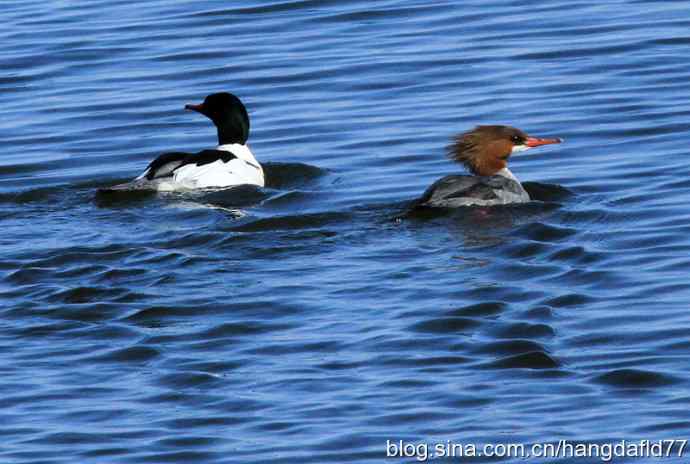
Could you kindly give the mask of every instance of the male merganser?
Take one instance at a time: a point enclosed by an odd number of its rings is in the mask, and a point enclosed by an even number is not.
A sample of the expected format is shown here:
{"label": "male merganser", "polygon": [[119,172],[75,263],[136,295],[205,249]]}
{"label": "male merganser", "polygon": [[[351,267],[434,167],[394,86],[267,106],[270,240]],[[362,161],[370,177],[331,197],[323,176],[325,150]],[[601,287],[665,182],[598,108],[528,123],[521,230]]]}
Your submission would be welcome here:
{"label": "male merganser", "polygon": [[265,181],[262,167],[256,160],[246,143],[248,138],[250,125],[247,110],[239,98],[229,92],[209,94],[201,104],[187,104],[184,109],[196,111],[211,119],[217,129],[218,145],[215,149],[205,150],[196,153],[172,152],[162,154],[150,163],[142,174],[132,182],[118,187],[167,191],[185,189],[220,188],[249,184],[263,187]]}
{"label": "male merganser", "polygon": [[415,203],[415,207],[427,207],[452,208],[475,205],[491,205],[529,202],[530,197],[518,180],[507,167],[507,161],[511,155],[538,146],[561,143],[560,138],[538,138],[529,136],[521,130],[509,126],[499,125],[478,126],[455,137],[452,144],[448,146],[448,156],[453,160],[461,163],[474,175],[448,175],[438,180],[428,188],[419,200]]}

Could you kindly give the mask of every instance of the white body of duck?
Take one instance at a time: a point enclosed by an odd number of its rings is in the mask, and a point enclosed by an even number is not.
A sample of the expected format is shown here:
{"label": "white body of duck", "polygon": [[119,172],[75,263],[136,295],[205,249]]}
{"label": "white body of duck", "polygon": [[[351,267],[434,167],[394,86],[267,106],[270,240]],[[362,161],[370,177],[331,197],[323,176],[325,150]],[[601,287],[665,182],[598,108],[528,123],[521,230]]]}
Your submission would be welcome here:
{"label": "white body of duck", "polygon": [[186,109],[198,112],[209,118],[217,128],[218,138],[218,145],[215,149],[203,150],[197,153],[175,152],[163,153],[151,162],[140,176],[131,182],[113,187],[109,190],[149,190],[168,191],[202,189],[225,188],[242,185],[253,185],[262,187],[266,184],[263,169],[247,145],[250,125],[247,111],[243,103],[233,94],[223,92],[208,95],[202,104],[186,105]]}
{"label": "white body of duck", "polygon": [[208,150],[174,159],[156,168],[153,173],[151,167],[147,168],[134,182],[141,185],[148,184],[150,189],[161,191],[225,188],[241,185],[255,185],[264,188],[265,180],[263,169],[247,145],[234,143],[230,144],[220,145],[213,150]]}

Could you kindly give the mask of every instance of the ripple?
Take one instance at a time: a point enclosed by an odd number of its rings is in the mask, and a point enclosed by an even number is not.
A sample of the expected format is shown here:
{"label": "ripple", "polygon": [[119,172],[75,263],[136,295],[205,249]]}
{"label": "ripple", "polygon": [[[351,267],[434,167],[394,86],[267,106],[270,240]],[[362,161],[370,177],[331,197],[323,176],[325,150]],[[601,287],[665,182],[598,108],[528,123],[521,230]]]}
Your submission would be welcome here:
{"label": "ripple", "polygon": [[210,388],[214,385],[221,383],[221,380],[215,376],[204,372],[178,372],[180,373],[175,373],[164,375],[159,378],[158,383],[162,385],[176,390],[180,389],[195,388]]}
{"label": "ripple", "polygon": [[500,338],[549,338],[555,336],[555,330],[550,325],[538,323],[537,324],[524,322],[516,322],[496,327],[492,331],[493,336]]}
{"label": "ripple", "polygon": [[571,228],[560,227],[547,224],[534,223],[523,227],[515,233],[526,239],[532,240],[540,242],[545,242],[549,243],[566,239],[575,234],[577,231]]}
{"label": "ripple", "polygon": [[132,362],[137,363],[150,361],[158,357],[160,354],[159,350],[149,347],[142,346],[138,347],[131,347],[112,351],[105,355],[98,356],[90,360],[90,362],[123,362],[128,363]]}
{"label": "ripple", "polygon": [[313,214],[306,214],[291,216],[263,218],[233,227],[233,230],[239,232],[256,232],[282,230],[309,229],[317,229],[332,224],[337,224],[348,219],[349,213],[315,213]]}
{"label": "ripple", "polygon": [[657,387],[661,387],[676,383],[678,381],[672,376],[656,372],[637,369],[616,369],[594,377],[594,381],[609,386],[622,389],[651,389]]}
{"label": "ripple", "polygon": [[475,348],[475,352],[501,355],[520,354],[525,354],[537,352],[545,352],[546,350],[543,346],[536,342],[528,340],[511,340],[499,341],[487,343],[479,347]]}
{"label": "ripple", "polygon": [[456,317],[451,318],[442,318],[421,322],[413,325],[410,329],[417,332],[428,333],[447,333],[464,332],[480,324],[475,319]]}
{"label": "ripple", "polygon": [[483,303],[478,303],[453,310],[447,313],[448,316],[461,317],[463,316],[468,317],[488,317],[500,314],[508,309],[508,305],[503,302],[485,302]]}
{"label": "ripple", "polygon": [[521,368],[536,369],[553,369],[559,367],[560,363],[551,356],[541,351],[534,351],[502,358],[487,365],[488,367],[506,369]]}

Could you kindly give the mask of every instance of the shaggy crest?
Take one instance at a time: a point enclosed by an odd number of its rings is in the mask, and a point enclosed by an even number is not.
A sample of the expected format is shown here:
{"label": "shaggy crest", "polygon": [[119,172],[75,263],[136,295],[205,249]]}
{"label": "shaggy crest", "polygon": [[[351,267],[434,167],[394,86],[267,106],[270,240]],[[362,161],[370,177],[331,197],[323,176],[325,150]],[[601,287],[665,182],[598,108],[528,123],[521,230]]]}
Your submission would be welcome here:
{"label": "shaggy crest", "polygon": [[447,155],[451,160],[461,163],[473,174],[483,176],[490,176],[506,167],[507,161],[511,154],[514,146],[524,144],[528,137],[525,133],[513,127],[500,125],[478,126],[471,130],[456,136],[453,141],[447,148]]}

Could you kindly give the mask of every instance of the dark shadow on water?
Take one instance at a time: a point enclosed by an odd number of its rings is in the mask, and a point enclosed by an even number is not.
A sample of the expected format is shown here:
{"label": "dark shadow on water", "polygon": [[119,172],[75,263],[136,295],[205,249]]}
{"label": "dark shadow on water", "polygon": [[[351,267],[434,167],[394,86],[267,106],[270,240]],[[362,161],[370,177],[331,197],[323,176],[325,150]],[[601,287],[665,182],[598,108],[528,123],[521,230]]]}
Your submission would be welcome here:
{"label": "dark shadow on water", "polygon": [[204,204],[225,208],[242,207],[247,207],[259,204],[264,200],[269,197],[269,193],[258,187],[250,185],[241,185],[236,187],[214,190],[209,190],[179,194],[171,194],[177,197],[183,196],[186,201],[197,201]]}
{"label": "dark shadow on water", "polygon": [[544,202],[563,202],[574,195],[572,191],[562,186],[555,184],[550,184],[534,182],[523,182],[523,187],[528,193],[532,200]]}
{"label": "dark shadow on water", "polygon": [[614,388],[624,390],[649,390],[662,387],[673,384],[678,382],[678,379],[668,374],[659,372],[637,369],[614,369],[593,377],[594,382]]}
{"label": "dark shadow on water", "polygon": [[302,214],[286,216],[277,216],[258,219],[243,223],[230,229],[237,232],[257,232],[283,230],[301,230],[308,229],[317,230],[325,236],[332,236],[332,232],[323,228],[352,220],[352,215],[346,212],[323,212],[325,213]]}
{"label": "dark shadow on water", "polygon": [[47,187],[41,188],[16,192],[0,193],[0,204],[7,203],[21,205],[31,203],[39,203],[51,200],[59,189],[52,187]]}
{"label": "dark shadow on water", "polygon": [[149,190],[138,190],[120,191],[104,188],[102,189],[98,189],[94,197],[94,201],[97,207],[104,208],[116,207],[126,205],[137,203],[154,198],[157,192]]}
{"label": "dark shadow on water", "polygon": [[311,185],[318,179],[326,175],[329,172],[319,167],[301,163],[264,163],[263,165],[266,183],[266,187],[281,190],[298,188]]}

